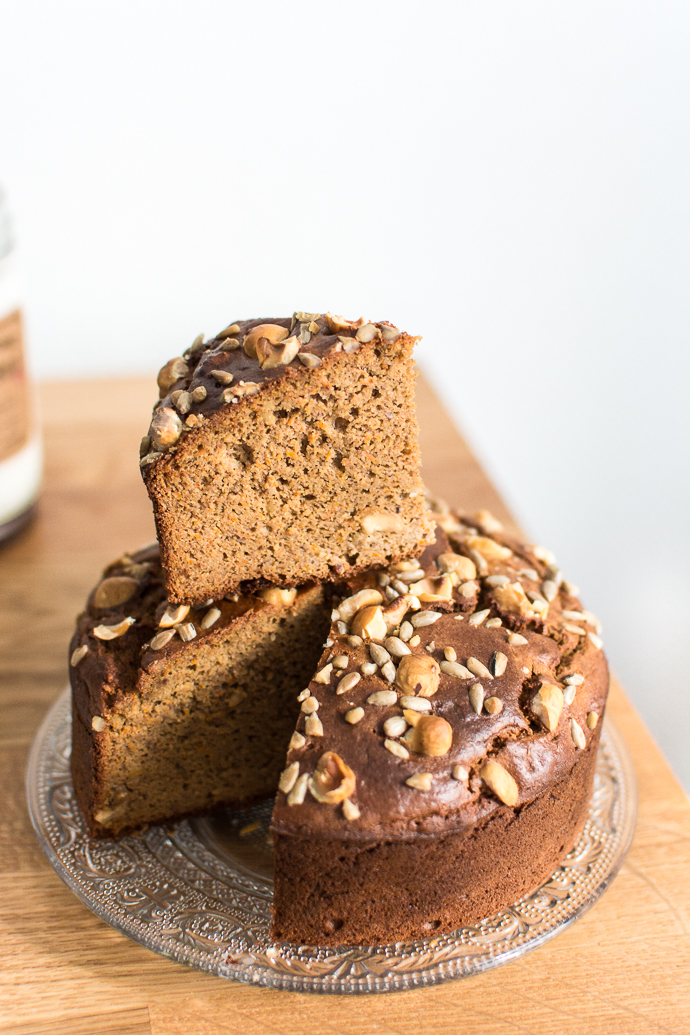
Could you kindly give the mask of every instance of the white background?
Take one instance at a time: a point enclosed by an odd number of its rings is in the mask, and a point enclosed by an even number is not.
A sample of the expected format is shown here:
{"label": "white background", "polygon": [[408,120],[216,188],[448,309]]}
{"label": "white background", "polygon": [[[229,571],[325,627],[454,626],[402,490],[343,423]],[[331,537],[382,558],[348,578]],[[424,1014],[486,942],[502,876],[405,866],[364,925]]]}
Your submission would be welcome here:
{"label": "white background", "polygon": [[222,2],[0,1],[0,176],[10,195],[19,234],[33,358],[41,378],[152,372],[202,331],[210,335],[235,318],[318,309],[389,320],[425,336],[419,359],[518,516],[535,540],[547,542],[600,618],[612,663],[686,787],[690,788],[688,641],[688,438],[690,174],[690,7],[685,0],[433,2]]}

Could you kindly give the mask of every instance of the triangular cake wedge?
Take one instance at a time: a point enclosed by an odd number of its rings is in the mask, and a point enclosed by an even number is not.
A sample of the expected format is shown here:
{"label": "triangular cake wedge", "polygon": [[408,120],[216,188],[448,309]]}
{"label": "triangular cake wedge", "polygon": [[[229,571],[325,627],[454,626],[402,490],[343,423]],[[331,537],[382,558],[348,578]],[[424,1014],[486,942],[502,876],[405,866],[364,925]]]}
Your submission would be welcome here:
{"label": "triangular cake wedge", "polygon": [[389,324],[348,321],[331,315],[297,313],[291,318],[250,320],[231,325],[205,345],[201,337],[183,356],[170,360],[159,373],[160,398],[142,445],[141,469],[153,506],[170,601],[196,604],[209,597],[221,598],[256,579],[287,587],[318,580],[338,580],[365,569],[418,553],[432,538],[433,526],[425,509],[419,470],[418,428],[415,411],[413,347],[417,339]]}
{"label": "triangular cake wedge", "polygon": [[419,558],[358,579],[334,612],[329,640],[315,677],[299,696],[301,711],[280,783],[272,820],[276,859],[273,937],[302,944],[376,944],[417,939],[477,922],[537,887],[569,852],[585,822],[607,689],[607,667],[594,617],[580,607],[575,588],[563,580],[547,551],[521,545],[505,537],[488,514],[468,525],[445,513],[436,543]]}

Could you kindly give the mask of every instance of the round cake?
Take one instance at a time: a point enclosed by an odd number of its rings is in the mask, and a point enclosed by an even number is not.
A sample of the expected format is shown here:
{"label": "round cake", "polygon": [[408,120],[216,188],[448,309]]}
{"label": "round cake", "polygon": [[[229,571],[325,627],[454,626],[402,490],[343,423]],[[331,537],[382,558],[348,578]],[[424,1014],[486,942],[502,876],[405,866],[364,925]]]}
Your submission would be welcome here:
{"label": "round cake", "polygon": [[563,578],[548,550],[512,541],[486,512],[463,520],[436,503],[436,542],[420,555],[358,574],[335,586],[312,585],[295,591],[271,587],[193,608],[168,601],[156,547],[128,555],[111,565],[89,599],[70,647],[74,711],[72,768],[78,800],[95,836],[108,836],[226,804],[243,804],[276,794],[272,825],[276,861],[273,934],[279,940],[309,944],[375,944],[416,939],[471,924],[520,898],[546,879],[575,842],[585,822],[608,683],[597,619],[581,607],[576,588]]}

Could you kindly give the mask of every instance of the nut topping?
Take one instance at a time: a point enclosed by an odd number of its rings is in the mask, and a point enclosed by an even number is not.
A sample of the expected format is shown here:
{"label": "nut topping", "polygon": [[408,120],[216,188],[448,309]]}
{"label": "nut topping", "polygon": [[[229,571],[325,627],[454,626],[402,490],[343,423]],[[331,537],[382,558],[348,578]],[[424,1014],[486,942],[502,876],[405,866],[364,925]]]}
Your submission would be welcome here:
{"label": "nut topping", "polygon": [[413,775],[405,780],[406,785],[412,788],[427,791],[431,789],[433,780],[432,774],[427,772],[428,773],[418,773]]}
{"label": "nut topping", "polygon": [[391,690],[383,690],[372,693],[367,699],[367,703],[377,706],[384,707],[388,707],[397,703],[397,695],[395,691]]}
{"label": "nut topping", "polygon": [[491,679],[493,678],[487,667],[476,658],[470,656],[467,660],[467,668],[471,673],[479,678],[487,679]]}
{"label": "nut topping", "polygon": [[445,660],[440,663],[440,668],[443,673],[457,679],[467,679],[472,678],[472,673],[470,669],[457,662],[454,662]]}
{"label": "nut topping", "polygon": [[89,651],[88,645],[84,644],[73,651],[70,658],[70,663],[71,667],[77,667]]}
{"label": "nut topping", "polygon": [[257,345],[260,338],[266,338],[270,344],[277,344],[283,341],[287,338],[289,333],[287,329],[277,324],[262,324],[255,327],[244,336],[243,346],[245,354],[250,358],[257,359]]}
{"label": "nut topping", "polygon": [[352,821],[360,817],[360,809],[347,797],[343,802],[342,806],[342,810],[345,820]]}
{"label": "nut topping", "polygon": [[281,365],[288,365],[298,355],[300,344],[299,339],[294,335],[276,344],[272,344],[268,338],[260,337],[256,344],[256,352],[262,370],[275,368]]}
{"label": "nut topping", "polygon": [[177,357],[172,359],[162,367],[157,376],[157,382],[160,393],[160,398],[164,398],[168,393],[173,385],[179,380],[187,376],[189,372],[189,366],[182,357]]}
{"label": "nut topping", "polygon": [[328,751],[322,755],[308,784],[312,796],[321,803],[334,804],[342,802],[354,793],[356,785],[356,779],[352,770],[336,752]]}
{"label": "nut topping", "polygon": [[406,695],[413,697],[417,695],[422,698],[431,698],[438,690],[440,678],[440,667],[434,658],[429,655],[409,654],[401,658],[395,677],[395,685]]}
{"label": "nut topping", "polygon": [[436,559],[436,564],[440,572],[445,573],[455,573],[463,581],[472,580],[476,578],[476,567],[472,560],[462,555],[450,552],[440,554]]}
{"label": "nut topping", "polygon": [[493,671],[495,677],[499,677],[505,673],[508,659],[504,653],[496,651],[493,656],[492,663]]}
{"label": "nut topping", "polygon": [[453,586],[451,579],[448,575],[443,575],[438,578],[426,578],[414,583],[410,585],[410,591],[418,597],[421,602],[433,602],[443,600],[448,600],[452,598]]}
{"label": "nut topping", "polygon": [[484,708],[487,713],[491,715],[499,714],[503,709],[504,706],[502,701],[498,698],[494,696],[490,696],[484,702]]}
{"label": "nut topping", "polygon": [[309,773],[303,773],[297,780],[294,786],[287,796],[287,806],[302,804],[305,798],[309,777]]}
{"label": "nut topping", "polygon": [[287,794],[291,791],[295,784],[299,775],[299,762],[294,761],[281,774],[279,781],[279,790]]}
{"label": "nut topping", "polygon": [[361,327],[365,321],[361,318],[356,321],[349,321],[342,317],[329,312],[325,314],[329,330],[332,334],[339,335],[344,331],[352,331]]}
{"label": "nut topping", "polygon": [[106,727],[106,722],[102,717],[98,715],[93,715],[91,722],[92,729],[98,732],[103,731]]}
{"label": "nut topping", "polygon": [[498,560],[504,560],[513,555],[509,548],[502,546],[493,540],[487,537],[470,535],[465,538],[464,542],[471,550],[475,551],[483,558],[487,561]]}
{"label": "nut topping", "polygon": [[354,671],[345,675],[338,683],[336,689],[336,694],[340,695],[349,691],[355,687],[361,681],[361,676],[359,672]]}
{"label": "nut topping", "polygon": [[493,591],[494,598],[498,604],[502,609],[523,616],[531,615],[532,607],[526,595],[522,586],[518,581],[497,587]]}
{"label": "nut topping", "polygon": [[476,714],[480,715],[482,711],[485,693],[483,687],[478,683],[472,685],[469,690],[469,699],[472,707]]}
{"label": "nut topping", "polygon": [[211,371],[211,376],[219,383],[225,385],[229,385],[233,383],[234,379],[234,375],[229,371],[221,369],[215,369]]}
{"label": "nut topping", "polygon": [[358,592],[342,601],[337,610],[340,619],[349,623],[356,613],[366,606],[380,604],[384,601],[380,592],[373,588],[371,589],[365,589]]}
{"label": "nut topping", "polygon": [[309,369],[313,369],[318,367],[321,365],[322,361],[317,355],[306,352],[299,352],[297,357],[302,364]]}
{"label": "nut topping", "polygon": [[564,696],[560,688],[552,684],[544,683],[531,701],[531,709],[545,728],[552,732],[556,729],[564,706]]}
{"label": "nut topping", "polygon": [[404,523],[403,519],[400,515],[380,510],[369,510],[363,512],[360,516],[360,521],[363,531],[368,535],[377,533],[394,532],[399,532],[404,530]]}
{"label": "nut topping", "polygon": [[206,613],[199,624],[202,630],[206,630],[212,627],[218,620],[221,616],[221,612],[219,608],[215,607],[211,607]]}
{"label": "nut topping", "polygon": [[583,730],[577,721],[573,718],[571,718],[570,723],[571,734],[573,742],[578,749],[583,750],[586,748],[586,739]]}
{"label": "nut topping", "polygon": [[278,587],[269,587],[259,591],[258,596],[265,601],[271,604],[281,606],[288,606],[292,604],[297,597],[297,588],[287,589],[282,589]]}
{"label": "nut topping", "polygon": [[405,739],[413,752],[417,754],[434,757],[446,755],[452,746],[453,736],[452,728],[445,718],[435,715],[421,715],[415,726],[411,728],[411,736]]}
{"label": "nut topping", "polygon": [[112,576],[106,578],[99,584],[94,593],[93,604],[97,609],[105,609],[119,606],[131,599],[138,590],[139,584],[136,579],[126,576]]}
{"label": "nut topping", "polygon": [[355,337],[360,343],[367,343],[379,337],[379,329],[374,324],[368,323],[357,329]]}
{"label": "nut topping", "polygon": [[178,440],[182,431],[182,423],[176,411],[168,407],[159,407],[153,416],[149,430],[149,434],[154,450],[164,452]]}
{"label": "nut topping", "polygon": [[119,637],[125,634],[131,625],[135,624],[135,618],[131,617],[127,617],[117,624],[112,626],[104,625],[98,625],[93,630],[93,635],[102,640],[111,640]]}
{"label": "nut topping", "polygon": [[159,621],[159,628],[169,628],[177,625],[186,618],[190,610],[190,605],[180,605],[172,607],[169,604]]}
{"label": "nut topping", "polygon": [[489,760],[482,767],[479,774],[486,784],[503,803],[511,807],[516,806],[519,796],[519,791],[517,783],[504,767],[497,762]]}
{"label": "nut topping", "polygon": [[344,717],[347,722],[353,725],[358,723],[364,717],[365,713],[363,708],[358,706],[347,711]]}
{"label": "nut topping", "polygon": [[378,640],[383,640],[387,633],[387,626],[380,606],[367,606],[358,611],[352,622],[351,629],[352,634],[361,636],[363,639]]}
{"label": "nut topping", "polygon": [[149,645],[150,649],[156,651],[161,649],[169,643],[172,638],[176,635],[176,629],[168,629],[156,634],[151,640]]}

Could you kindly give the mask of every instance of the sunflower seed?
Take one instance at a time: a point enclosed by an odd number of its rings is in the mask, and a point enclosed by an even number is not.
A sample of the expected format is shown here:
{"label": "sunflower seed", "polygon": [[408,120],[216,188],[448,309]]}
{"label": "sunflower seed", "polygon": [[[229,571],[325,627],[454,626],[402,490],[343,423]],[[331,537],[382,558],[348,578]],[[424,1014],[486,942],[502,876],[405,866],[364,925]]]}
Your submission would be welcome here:
{"label": "sunflower seed", "polygon": [[408,621],[403,621],[400,626],[400,630],[399,634],[402,641],[409,644],[409,642],[412,637],[414,630],[412,624]]}
{"label": "sunflower seed", "polygon": [[417,712],[429,713],[432,709],[431,703],[428,699],[411,696],[403,696],[400,700],[400,705],[405,709]]}
{"label": "sunflower seed", "polygon": [[485,580],[486,584],[492,587],[496,587],[501,586],[507,584],[510,580],[508,576],[504,575],[494,575],[488,576]]}
{"label": "sunflower seed", "polygon": [[561,613],[561,617],[569,620],[580,621],[585,621],[585,615],[582,611],[572,610],[562,610]]}
{"label": "sunflower seed", "polygon": [[586,746],[586,739],[582,729],[575,719],[571,719],[570,724],[572,740],[577,748],[584,750]]}
{"label": "sunflower seed", "polygon": [[447,661],[452,662],[457,661],[457,655],[455,650],[452,646],[444,647],[444,656]]}
{"label": "sunflower seed", "polygon": [[538,573],[534,569],[528,568],[523,568],[518,571],[518,576],[526,578],[534,581],[538,581],[539,577]]}
{"label": "sunflower seed", "polygon": [[473,709],[478,716],[481,713],[483,705],[485,693],[481,684],[473,684],[469,690],[469,699]]}
{"label": "sunflower seed", "polygon": [[555,565],[556,561],[555,556],[551,550],[543,546],[538,545],[532,547],[532,552],[536,558],[549,565]]}
{"label": "sunflower seed", "polygon": [[351,821],[355,820],[360,817],[360,809],[348,798],[343,801],[342,808],[343,814],[346,820]]}
{"label": "sunflower seed", "polygon": [[228,371],[222,370],[212,370],[211,375],[219,384],[228,385],[234,381],[234,375]]}
{"label": "sunflower seed", "polygon": [[590,640],[594,646],[598,649],[602,649],[603,645],[603,641],[599,636],[592,632],[588,632],[587,635]]}
{"label": "sunflower seed", "polygon": [[440,667],[442,672],[454,678],[461,679],[471,678],[472,672],[467,668],[458,662],[446,661],[440,661]]}
{"label": "sunflower seed", "polygon": [[558,594],[558,586],[553,580],[545,580],[541,586],[542,593],[545,599],[550,602],[554,600]]}
{"label": "sunflower seed", "polygon": [[568,684],[572,684],[577,686],[583,684],[585,680],[583,675],[575,673],[564,678],[564,682]]}
{"label": "sunflower seed", "polygon": [[497,651],[493,654],[492,665],[495,678],[503,675],[506,669],[508,659],[506,655],[501,652]]}
{"label": "sunflower seed", "polygon": [[406,785],[412,788],[427,791],[431,789],[433,778],[431,773],[425,772],[427,773],[418,773],[411,776],[405,780]]}
{"label": "sunflower seed", "polygon": [[409,751],[401,744],[397,741],[389,739],[384,740],[384,747],[392,754],[402,759],[409,759]]}
{"label": "sunflower seed", "polygon": [[395,679],[396,675],[396,671],[394,663],[390,660],[382,666],[380,670],[381,674],[387,681],[392,683]]}
{"label": "sunflower seed", "polygon": [[406,731],[408,727],[408,724],[402,716],[392,716],[385,721],[383,727],[386,736],[392,738],[397,738],[403,735]]}
{"label": "sunflower seed", "polygon": [[390,584],[385,587],[385,595],[388,601],[391,602],[397,599],[401,594],[396,591]]}
{"label": "sunflower seed", "polygon": [[419,646],[421,641],[419,635],[414,635],[409,641],[409,646],[413,648]]}
{"label": "sunflower seed", "polygon": [[361,679],[361,675],[359,672],[353,671],[344,676],[338,683],[336,689],[336,694],[340,695],[354,688]]}
{"label": "sunflower seed", "polygon": [[416,613],[410,618],[410,622],[413,627],[417,629],[433,624],[442,616],[440,612],[425,610]]}
{"label": "sunflower seed", "polygon": [[207,396],[207,390],[205,386],[199,385],[192,390],[191,395],[193,402],[199,403],[205,400]]}
{"label": "sunflower seed", "polygon": [[392,656],[400,658],[411,653],[410,649],[398,636],[391,636],[384,640],[385,647]]}
{"label": "sunflower seed", "polygon": [[566,686],[563,692],[564,703],[569,706],[574,701],[576,694],[578,688],[574,685],[570,684]]}
{"label": "sunflower seed", "polygon": [[502,626],[502,620],[497,617],[486,620],[485,628],[496,628]]}
{"label": "sunflower seed", "polygon": [[578,586],[571,582],[567,580],[563,580],[562,584],[563,588],[567,595],[578,598],[580,591]]}
{"label": "sunflower seed", "polygon": [[207,630],[213,626],[221,616],[221,611],[217,607],[213,607],[205,614],[200,623],[200,629]]}
{"label": "sunflower seed", "polygon": [[89,646],[85,644],[73,650],[70,660],[70,665],[75,668],[83,659],[89,651]]}
{"label": "sunflower seed", "polygon": [[379,586],[386,588],[390,583],[390,576],[385,573],[378,573],[377,579]]}
{"label": "sunflower seed", "polygon": [[585,636],[585,630],[569,622],[562,622],[562,628],[566,631],[578,636]]}
{"label": "sunflower seed", "polygon": [[387,707],[397,703],[397,693],[392,690],[383,690],[372,693],[367,699],[367,703],[378,706]]}
{"label": "sunflower seed", "polygon": [[191,621],[177,626],[176,628],[180,637],[184,642],[188,642],[196,638],[197,633],[194,625]]}
{"label": "sunflower seed", "polygon": [[588,713],[586,722],[589,729],[592,730],[596,728],[598,721],[598,712],[592,711]]}
{"label": "sunflower seed", "polygon": [[363,642],[362,636],[354,635],[350,635],[347,639],[349,645],[354,646],[361,646]]}
{"label": "sunflower seed", "polygon": [[469,581],[462,584],[459,588],[459,593],[463,598],[468,599],[474,596],[477,591],[477,584],[473,581]]}
{"label": "sunflower seed", "polygon": [[170,641],[176,634],[176,629],[169,629],[161,632],[154,636],[149,645],[151,649],[155,651],[161,649],[170,642]]}
{"label": "sunflower seed", "polygon": [[527,645],[528,641],[527,638],[518,633],[510,632],[508,635],[508,643],[513,646]]}
{"label": "sunflower seed", "polygon": [[306,794],[309,777],[309,773],[303,773],[297,780],[294,786],[287,796],[287,803],[289,806],[303,804]]}
{"label": "sunflower seed", "polygon": [[475,657],[469,657],[467,660],[467,667],[472,674],[480,678],[489,679],[493,678],[488,668]]}
{"label": "sunflower seed", "polygon": [[356,707],[347,711],[344,717],[347,722],[353,725],[358,723],[364,717],[365,713],[363,707]]}
{"label": "sunflower seed", "polygon": [[469,617],[468,622],[471,625],[475,627],[481,625],[484,620],[488,617],[490,613],[490,609],[485,609],[474,613]]}
{"label": "sunflower seed", "polygon": [[290,792],[294,786],[299,775],[299,762],[295,761],[288,766],[281,774],[279,781],[279,790],[286,794]]}

